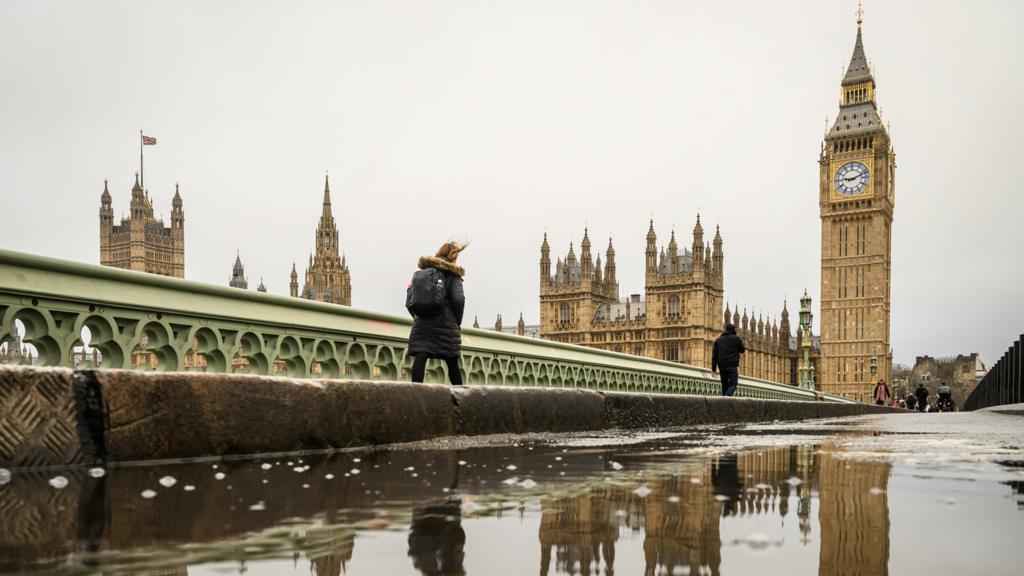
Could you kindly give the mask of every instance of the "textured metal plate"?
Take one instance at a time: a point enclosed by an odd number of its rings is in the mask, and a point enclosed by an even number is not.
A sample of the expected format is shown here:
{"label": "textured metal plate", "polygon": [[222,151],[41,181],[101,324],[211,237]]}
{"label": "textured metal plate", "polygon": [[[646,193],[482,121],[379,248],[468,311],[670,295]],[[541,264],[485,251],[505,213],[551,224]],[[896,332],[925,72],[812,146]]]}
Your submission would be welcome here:
{"label": "textured metal plate", "polygon": [[72,370],[57,368],[0,368],[0,467],[36,467],[85,463],[87,458],[78,434],[78,417],[75,403]]}

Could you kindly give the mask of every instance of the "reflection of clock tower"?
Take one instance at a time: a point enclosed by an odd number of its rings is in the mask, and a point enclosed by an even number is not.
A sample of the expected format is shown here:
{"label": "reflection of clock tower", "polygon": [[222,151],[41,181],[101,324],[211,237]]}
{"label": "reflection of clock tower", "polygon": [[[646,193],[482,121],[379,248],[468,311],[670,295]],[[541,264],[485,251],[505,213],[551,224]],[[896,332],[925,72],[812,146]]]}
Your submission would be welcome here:
{"label": "reflection of clock tower", "polygon": [[853,55],[841,85],[841,103],[838,115],[825,138],[820,156],[821,276],[821,369],[819,377],[821,391],[866,401],[872,400],[873,382],[882,377],[890,383],[891,359],[890,336],[891,226],[894,206],[895,157],[888,134],[879,116],[875,99],[875,83],[864,53],[861,30],[861,15],[858,9],[858,29]]}

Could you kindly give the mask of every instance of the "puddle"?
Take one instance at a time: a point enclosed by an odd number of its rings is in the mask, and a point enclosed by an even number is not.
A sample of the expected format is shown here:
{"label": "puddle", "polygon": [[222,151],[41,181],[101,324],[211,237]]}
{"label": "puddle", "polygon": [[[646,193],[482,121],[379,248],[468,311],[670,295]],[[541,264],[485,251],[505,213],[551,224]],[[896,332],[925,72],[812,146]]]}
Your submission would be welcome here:
{"label": "puddle", "polygon": [[[303,575],[480,574],[865,574],[1016,573],[1015,538],[1024,531],[1023,427],[990,426],[983,415],[965,419],[955,414],[914,424],[891,417],[814,424],[680,430],[645,433],[581,435],[460,449],[398,449],[327,454],[278,455],[239,460],[39,472],[3,471],[0,486],[0,573],[53,574],[299,574]],[[941,554],[921,553],[952,542]]]}

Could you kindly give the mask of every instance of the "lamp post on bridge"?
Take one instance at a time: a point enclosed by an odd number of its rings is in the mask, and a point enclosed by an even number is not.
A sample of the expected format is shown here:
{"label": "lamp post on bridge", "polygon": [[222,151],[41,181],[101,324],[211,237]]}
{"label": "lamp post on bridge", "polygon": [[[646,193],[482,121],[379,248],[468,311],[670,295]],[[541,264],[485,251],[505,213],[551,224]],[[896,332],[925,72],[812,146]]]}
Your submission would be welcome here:
{"label": "lamp post on bridge", "polygon": [[813,365],[810,360],[811,338],[811,329],[813,317],[811,310],[811,300],[805,288],[804,296],[800,299],[800,309],[799,316],[802,335],[802,339],[798,344],[802,352],[802,356],[801,363],[798,369],[798,384],[800,388],[810,391],[814,391],[815,387],[815,374]]}

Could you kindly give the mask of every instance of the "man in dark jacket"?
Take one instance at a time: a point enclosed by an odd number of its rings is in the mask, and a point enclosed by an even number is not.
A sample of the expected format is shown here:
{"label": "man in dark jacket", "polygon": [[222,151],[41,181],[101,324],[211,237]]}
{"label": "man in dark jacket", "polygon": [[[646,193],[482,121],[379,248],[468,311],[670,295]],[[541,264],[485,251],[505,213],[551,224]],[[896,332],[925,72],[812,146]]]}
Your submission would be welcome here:
{"label": "man in dark jacket", "polygon": [[723,396],[733,396],[738,385],[738,367],[740,360],[740,355],[746,351],[742,339],[737,335],[734,324],[726,324],[724,333],[717,338],[713,346],[711,373],[716,374],[720,368]]}
{"label": "man in dark jacket", "polygon": [[433,268],[443,273],[446,293],[445,302],[441,313],[427,317],[413,316],[414,320],[409,339],[408,355],[414,357],[412,372],[412,382],[424,382],[426,361],[431,358],[443,360],[447,365],[450,382],[454,385],[462,385],[462,380],[459,365],[459,358],[461,350],[461,323],[463,319],[465,303],[463,284],[464,269],[455,263],[458,255],[465,246],[449,241],[439,249],[437,255],[421,257],[418,264],[420,269]]}
{"label": "man in dark jacket", "polygon": [[929,395],[928,389],[924,387],[922,382],[915,391],[914,395],[916,396],[918,410],[923,412],[927,404],[927,399]]}

